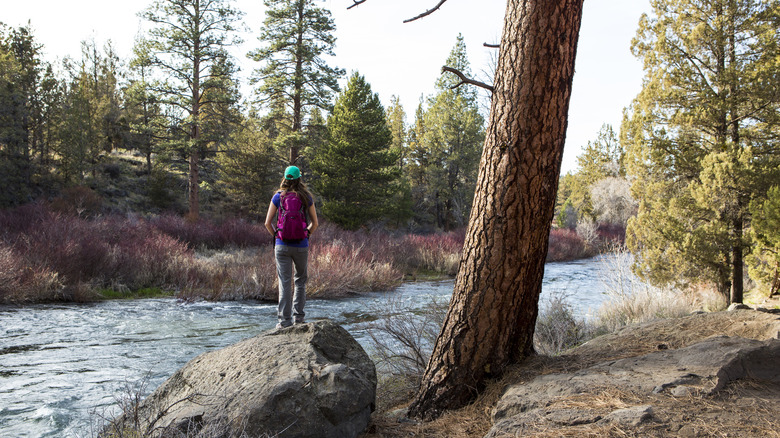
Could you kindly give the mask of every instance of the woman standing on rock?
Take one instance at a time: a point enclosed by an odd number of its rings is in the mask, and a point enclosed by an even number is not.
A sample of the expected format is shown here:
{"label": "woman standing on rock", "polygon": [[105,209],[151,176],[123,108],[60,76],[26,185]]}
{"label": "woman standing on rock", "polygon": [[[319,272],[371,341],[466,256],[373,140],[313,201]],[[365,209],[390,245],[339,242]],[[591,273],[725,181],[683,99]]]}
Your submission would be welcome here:
{"label": "woman standing on rock", "polygon": [[[284,328],[296,324],[304,323],[306,292],[309,237],[318,227],[318,220],[313,196],[302,181],[299,167],[289,166],[285,171],[279,190],[275,193],[269,206],[265,223],[265,227],[275,239],[275,256],[279,286],[278,323],[276,328]],[[293,267],[294,269],[294,295],[293,292]]]}

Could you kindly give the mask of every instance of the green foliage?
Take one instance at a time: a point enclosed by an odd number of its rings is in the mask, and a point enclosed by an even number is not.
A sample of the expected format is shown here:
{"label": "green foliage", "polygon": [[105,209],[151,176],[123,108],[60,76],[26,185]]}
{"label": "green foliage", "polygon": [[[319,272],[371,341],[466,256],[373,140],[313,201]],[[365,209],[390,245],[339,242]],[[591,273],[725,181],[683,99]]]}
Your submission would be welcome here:
{"label": "green foliage", "polygon": [[233,133],[224,148],[224,153],[217,156],[220,172],[219,180],[223,190],[226,194],[228,210],[261,217],[267,209],[271,193],[279,186],[280,173],[279,169],[283,166],[283,161],[273,147],[273,142],[261,128],[261,120],[254,118],[249,118],[241,129]]}
{"label": "green foliage", "polygon": [[[613,218],[605,218],[601,209],[594,208],[594,201],[592,192],[600,182],[608,179],[625,178],[624,155],[624,149],[611,125],[605,124],[601,128],[595,141],[589,141],[582,154],[577,157],[578,169],[576,173],[568,173],[560,178],[556,206],[556,216],[559,227],[565,222],[570,223],[582,219],[590,221],[595,220],[610,222]],[[571,218],[571,212],[564,210],[563,205],[568,202],[575,215],[574,219]],[[620,221],[621,225],[625,225],[625,221]]]}
{"label": "green foliage", "polygon": [[577,157],[577,160],[579,168],[578,173],[583,179],[585,184],[590,185],[604,178],[625,176],[624,157],[624,150],[618,138],[611,125],[605,124],[601,127],[596,141],[589,141],[582,154]]}
{"label": "green foliage", "polygon": [[159,96],[155,92],[152,77],[152,64],[149,52],[145,46],[149,43],[141,37],[136,42],[134,49],[134,55],[130,62],[130,81],[124,89],[124,116],[128,130],[125,142],[126,148],[140,151],[145,157],[147,174],[151,174],[153,167],[152,156],[162,154],[168,125]]}
{"label": "green foliage", "polygon": [[41,46],[36,43],[29,27],[11,29],[0,23],[0,207],[4,207],[28,202],[34,194],[34,184],[42,172],[40,165],[46,146],[43,141],[44,124],[43,115],[46,110],[43,94],[45,89],[43,83],[45,67],[40,58]]}
{"label": "green foliage", "polygon": [[410,178],[408,173],[403,171],[407,162],[408,146],[407,140],[408,136],[407,128],[405,119],[406,115],[398,97],[393,95],[391,98],[391,104],[387,112],[387,123],[392,135],[392,143],[390,147],[391,152],[399,157],[398,164],[402,171],[401,177],[399,181],[399,189],[394,195],[390,202],[392,209],[389,218],[398,226],[405,225],[409,219],[413,216],[412,206],[411,183]]}
{"label": "green foliage", "polygon": [[751,204],[750,208],[753,219],[751,237],[757,245],[752,253],[747,259],[750,276],[769,291],[770,295],[777,293],[780,289],[780,186],[775,186],[770,189],[765,200],[754,200]]}
{"label": "green foliage", "polygon": [[397,184],[400,174],[397,155],[391,151],[392,134],[387,125],[385,113],[378,96],[372,92],[370,86],[360,74],[353,73],[344,92],[338,97],[332,113],[328,120],[328,138],[311,161],[312,170],[319,176],[315,189],[323,199],[322,211],[325,217],[348,229],[356,229],[373,221],[386,217],[391,210],[388,201],[397,190]]}
{"label": "green foliage", "polygon": [[155,0],[153,4],[140,14],[152,25],[147,38],[138,42],[135,55],[156,71],[160,80],[153,85],[169,119],[169,141],[178,142],[190,160],[188,173],[190,214],[197,216],[199,208],[199,163],[202,155],[235,121],[236,86],[232,76],[236,71],[226,47],[242,42],[236,35],[236,24],[244,14],[232,7],[233,0]]}
{"label": "green foliage", "polygon": [[[333,93],[339,90],[338,79],[344,74],[343,70],[329,66],[323,57],[333,56],[335,24],[328,10],[315,6],[314,0],[263,0],[266,7],[266,18],[258,40],[267,45],[250,53],[249,58],[264,64],[253,73],[253,82],[260,84],[256,91],[261,98],[261,102],[271,104],[276,108],[277,114],[283,114],[288,118],[291,131],[299,134],[303,128],[303,116],[309,108],[316,107],[330,111]],[[303,146],[300,142],[293,142],[289,144],[290,150],[290,163],[294,165]]]}
{"label": "green foliage", "polygon": [[118,68],[119,61],[110,44],[106,45],[102,53],[98,49],[94,41],[84,41],[82,45],[82,59],[77,63],[71,60],[65,60],[69,76],[63,101],[63,113],[59,131],[60,141],[56,150],[61,157],[60,170],[65,180],[71,183],[82,184],[88,175],[95,176],[96,168],[101,156],[117,147],[122,138],[122,129],[120,121],[121,106],[119,92],[117,85],[119,75]]}
{"label": "green foliage", "polygon": [[[475,189],[478,166],[485,136],[484,120],[479,111],[476,93],[473,89],[463,87],[451,88],[459,82],[453,77],[448,75],[440,77],[436,84],[437,94],[428,100],[429,108],[425,112],[421,104],[416,114],[416,119],[409,144],[408,165],[411,177],[411,188],[417,221],[422,224],[431,223],[439,228],[450,229],[465,225],[469,215]],[[465,44],[461,35],[446,62],[447,66],[453,67],[468,76],[470,73]]]}
{"label": "green foliage", "polygon": [[568,198],[561,207],[559,212],[556,217],[556,226],[559,228],[564,228],[572,230],[576,228],[578,219],[577,209],[573,205],[571,198]]}
{"label": "green foliage", "polygon": [[630,109],[632,113],[621,130],[628,148],[628,168],[635,180],[634,196],[641,201],[637,217],[630,221],[628,243],[639,255],[639,272],[658,284],[711,283],[725,295],[733,286],[732,299],[741,301],[743,255],[748,247],[744,234],[752,216],[747,206],[754,200],[763,198],[769,186],[777,183],[780,160],[777,155],[778,103],[776,92],[769,84],[780,72],[779,64],[777,3],[748,0],[727,1],[675,0],[652,0],[655,17],[643,16],[632,50],[644,60],[646,75],[643,88]]}
{"label": "green foliage", "polygon": [[559,179],[559,187],[556,202],[556,219],[557,225],[563,227],[565,222],[571,224],[572,219],[576,225],[576,221],[582,218],[589,218],[593,217],[593,210],[590,195],[590,187],[584,180],[583,176],[579,172],[575,173],[569,172]]}
{"label": "green foliage", "polygon": [[159,167],[154,167],[148,178],[147,191],[150,202],[153,206],[161,210],[170,210],[174,208],[176,203],[176,197],[172,190],[174,179],[167,171]]}

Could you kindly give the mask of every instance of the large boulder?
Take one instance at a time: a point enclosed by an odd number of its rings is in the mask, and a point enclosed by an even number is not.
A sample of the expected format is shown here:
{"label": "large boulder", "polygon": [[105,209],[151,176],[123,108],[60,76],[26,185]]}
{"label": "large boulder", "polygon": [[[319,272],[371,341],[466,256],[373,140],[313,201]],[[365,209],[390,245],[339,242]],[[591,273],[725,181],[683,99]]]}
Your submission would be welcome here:
{"label": "large boulder", "polygon": [[343,328],[329,321],[320,321],[268,332],[219,350],[203,354],[193,359],[164,383],[139,406],[140,430],[159,436],[225,437],[252,436],[340,438],[357,436],[365,429],[374,406],[377,380],[374,364],[356,340]]}
{"label": "large boulder", "polygon": [[[694,345],[674,350],[663,350],[640,356],[608,361],[575,372],[541,375],[528,382],[509,386],[493,411],[493,427],[485,438],[522,435],[533,428],[554,428],[600,423],[614,423],[636,426],[654,417],[654,407],[641,403],[612,410],[607,403],[594,403],[589,395],[597,396],[604,394],[628,392],[641,395],[650,394],[680,398],[712,395],[722,389],[730,382],[741,379],[753,379],[780,384],[780,340],[774,339],[764,341],[724,336],[716,336]],[[588,404],[581,400],[592,400]]]}

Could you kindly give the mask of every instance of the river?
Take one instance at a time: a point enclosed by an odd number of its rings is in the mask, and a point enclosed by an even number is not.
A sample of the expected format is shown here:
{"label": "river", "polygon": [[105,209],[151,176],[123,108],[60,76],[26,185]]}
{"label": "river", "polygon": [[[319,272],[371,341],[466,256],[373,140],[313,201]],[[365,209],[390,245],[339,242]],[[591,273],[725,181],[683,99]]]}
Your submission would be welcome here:
{"label": "river", "polygon": [[[88,304],[61,304],[14,306],[0,306],[0,437],[95,437],[101,420],[117,414],[120,400],[130,393],[147,394],[188,361],[200,353],[223,347],[273,328],[276,322],[274,304],[265,302],[204,302],[186,303],[172,299],[140,299],[136,300],[117,300]],[[454,285],[451,281],[405,283],[392,292],[374,293],[338,300],[309,300],[306,307],[308,321],[327,317],[344,326],[365,347],[369,342],[365,330],[365,320],[390,298],[403,301],[406,306],[423,308],[433,299],[448,300]],[[546,264],[542,300],[558,291],[564,292],[578,317],[589,318],[604,300],[603,287],[598,273],[604,266],[601,258]]]}

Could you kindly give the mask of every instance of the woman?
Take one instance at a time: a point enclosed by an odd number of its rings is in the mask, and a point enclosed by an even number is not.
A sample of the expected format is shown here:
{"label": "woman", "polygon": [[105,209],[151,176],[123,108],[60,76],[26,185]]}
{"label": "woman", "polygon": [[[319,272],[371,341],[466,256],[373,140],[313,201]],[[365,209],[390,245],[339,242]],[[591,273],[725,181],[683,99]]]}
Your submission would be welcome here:
{"label": "woman", "polygon": [[[275,239],[275,256],[279,286],[278,323],[276,328],[284,328],[296,324],[304,323],[305,314],[304,309],[306,297],[306,290],[309,237],[318,227],[318,220],[313,197],[301,179],[300,169],[295,166],[289,166],[285,171],[279,190],[273,197],[268,209],[265,226]],[[292,288],[293,268],[294,266],[294,296]]]}

